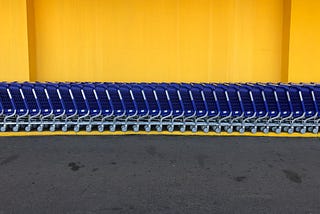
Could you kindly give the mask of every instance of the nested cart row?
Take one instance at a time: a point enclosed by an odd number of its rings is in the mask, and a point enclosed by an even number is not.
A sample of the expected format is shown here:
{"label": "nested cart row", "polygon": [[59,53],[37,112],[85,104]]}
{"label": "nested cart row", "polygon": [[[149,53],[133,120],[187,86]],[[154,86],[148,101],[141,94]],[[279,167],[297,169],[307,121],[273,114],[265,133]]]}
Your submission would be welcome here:
{"label": "nested cart row", "polygon": [[225,131],[230,133],[236,131],[242,133],[248,131],[254,133],[261,131],[265,133],[272,131],[277,133],[286,132],[290,133],[297,132],[304,133],[309,132],[318,133],[320,117],[320,84],[251,83],[129,83],[73,82],[64,83],[40,82],[32,83],[2,82],[0,86],[0,131],[29,131],[33,130],[42,131],[46,129],[53,131],[58,130],[67,131],[71,129],[77,132],[83,129],[89,132],[94,129],[101,131],[131,130],[136,131],[143,130],[147,131],[156,130],[160,132],[166,129],[170,131],[179,131],[183,132],[187,130],[208,132],[212,131],[219,132]]}

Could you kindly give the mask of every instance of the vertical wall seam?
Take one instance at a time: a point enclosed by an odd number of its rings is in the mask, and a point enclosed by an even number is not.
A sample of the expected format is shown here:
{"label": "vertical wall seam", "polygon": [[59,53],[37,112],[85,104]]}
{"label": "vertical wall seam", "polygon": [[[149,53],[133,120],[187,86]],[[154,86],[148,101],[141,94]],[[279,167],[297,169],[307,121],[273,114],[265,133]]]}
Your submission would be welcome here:
{"label": "vertical wall seam", "polygon": [[282,50],[281,69],[281,81],[284,82],[288,82],[289,78],[289,65],[290,45],[290,38],[291,18],[291,8],[292,4],[291,0],[283,0],[283,9],[282,38]]}
{"label": "vertical wall seam", "polygon": [[35,35],[35,25],[34,8],[34,4],[33,0],[26,0],[27,18],[27,28],[28,46],[28,50],[29,70],[29,81],[36,81],[36,48],[35,44],[36,40]]}

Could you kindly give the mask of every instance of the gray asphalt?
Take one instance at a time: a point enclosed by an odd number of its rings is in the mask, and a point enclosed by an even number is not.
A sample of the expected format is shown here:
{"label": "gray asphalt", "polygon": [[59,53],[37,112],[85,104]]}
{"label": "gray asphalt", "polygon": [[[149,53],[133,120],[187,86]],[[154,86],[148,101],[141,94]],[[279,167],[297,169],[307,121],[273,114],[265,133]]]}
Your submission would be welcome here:
{"label": "gray asphalt", "polygon": [[256,213],[320,213],[320,140],[316,138],[283,138],[239,137],[137,136],[74,136],[62,137],[0,137],[0,213],[39,213],[43,214],[48,213],[132,213],[136,214],[169,213]]}

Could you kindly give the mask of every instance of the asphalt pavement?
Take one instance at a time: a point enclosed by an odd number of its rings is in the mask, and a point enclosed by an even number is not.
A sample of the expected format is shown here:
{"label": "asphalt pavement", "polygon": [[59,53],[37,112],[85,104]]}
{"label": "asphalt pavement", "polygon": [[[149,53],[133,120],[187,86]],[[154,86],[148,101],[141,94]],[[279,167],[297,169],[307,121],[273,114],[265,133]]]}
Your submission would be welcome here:
{"label": "asphalt pavement", "polygon": [[83,214],[120,213],[146,214],[161,213],[175,214],[214,213],[255,213],[320,213],[320,140],[316,138],[229,137],[171,136],[133,136],[68,136],[34,137],[0,137],[0,214],[57,213]]}

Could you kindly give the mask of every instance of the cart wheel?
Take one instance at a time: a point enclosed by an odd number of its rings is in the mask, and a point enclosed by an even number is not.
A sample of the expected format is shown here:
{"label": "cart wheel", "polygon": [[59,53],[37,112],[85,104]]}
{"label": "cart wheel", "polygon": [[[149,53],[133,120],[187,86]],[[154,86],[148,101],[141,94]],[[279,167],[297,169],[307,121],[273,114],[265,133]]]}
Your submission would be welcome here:
{"label": "cart wheel", "polygon": [[6,126],[4,126],[0,128],[1,133],[2,132],[5,132],[6,130]]}
{"label": "cart wheel", "polygon": [[103,125],[99,125],[98,127],[98,131],[101,132],[105,131],[104,130],[104,126]]}
{"label": "cart wheel", "polygon": [[195,126],[190,130],[194,133],[197,132],[198,128],[197,130],[197,126]]}
{"label": "cart wheel", "polygon": [[91,132],[92,130],[92,126],[91,125],[87,125],[86,128],[86,132]]}
{"label": "cart wheel", "polygon": [[122,132],[126,132],[127,130],[127,125],[122,125],[121,128]]}
{"label": "cart wheel", "polygon": [[251,130],[251,134],[252,132],[253,134],[257,133],[257,128],[252,128]]}
{"label": "cart wheel", "polygon": [[63,133],[64,132],[67,132],[68,127],[66,126],[68,125],[64,125],[62,128]]}
{"label": "cart wheel", "polygon": [[79,132],[80,128],[79,125],[75,125],[77,126],[74,126],[74,130],[75,132]]}
{"label": "cart wheel", "polygon": [[263,134],[264,132],[265,134],[269,133],[269,128],[264,128],[263,130]]}
{"label": "cart wheel", "polygon": [[202,126],[202,130],[206,133],[210,132],[209,131],[209,127],[207,126],[203,127]]}
{"label": "cart wheel", "polygon": [[278,128],[274,131],[278,134],[282,133],[281,132],[281,128]]}
{"label": "cart wheel", "polygon": [[49,129],[52,133],[53,132],[55,131],[55,125],[51,125]]}
{"label": "cart wheel", "polygon": [[44,131],[43,130],[43,126],[41,125],[37,127],[37,131],[40,132]]}
{"label": "cart wheel", "polygon": [[114,132],[116,127],[114,126],[116,125],[111,125],[109,129],[111,132]]}
{"label": "cart wheel", "polygon": [[25,127],[25,131],[28,132],[32,131],[31,130],[31,126],[29,125]]}
{"label": "cart wheel", "polygon": [[243,134],[245,131],[245,129],[244,128],[240,128],[239,131],[239,133]]}
{"label": "cart wheel", "polygon": [[18,132],[19,130],[19,126],[17,125],[12,128],[13,132]]}
{"label": "cart wheel", "polygon": [[158,125],[157,124],[156,129],[159,133],[160,132],[162,131],[162,126]]}
{"label": "cart wheel", "polygon": [[305,127],[301,129],[300,132],[301,134],[305,134],[306,132],[306,128]]}
{"label": "cart wheel", "polygon": [[173,125],[169,125],[168,124],[167,129],[169,132],[173,132],[174,128],[174,126]]}
{"label": "cart wheel", "polygon": [[151,126],[149,125],[145,125],[144,128],[146,132],[150,132],[151,130]]}
{"label": "cart wheel", "polygon": [[288,131],[289,134],[292,134],[294,130],[293,128],[289,128]]}
{"label": "cart wheel", "polygon": [[180,128],[180,132],[185,132],[186,130],[186,126],[181,126]]}
{"label": "cart wheel", "polygon": [[219,127],[215,129],[216,134],[217,133],[221,133],[221,128]]}
{"label": "cart wheel", "polygon": [[315,128],[311,131],[315,134],[317,134],[319,130],[318,128]]}
{"label": "cart wheel", "polygon": [[228,134],[229,133],[232,133],[233,131],[233,127],[232,129],[231,127],[227,129]]}
{"label": "cart wheel", "polygon": [[133,127],[133,131],[136,132],[140,131],[139,130],[139,126],[138,125],[134,125]]}

